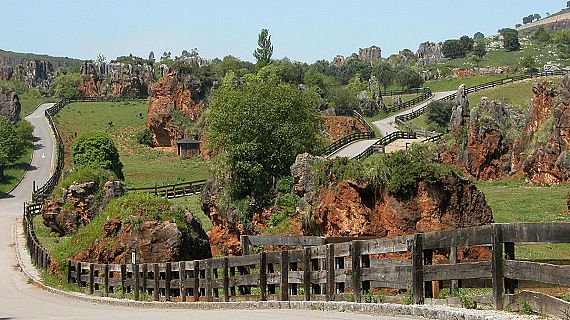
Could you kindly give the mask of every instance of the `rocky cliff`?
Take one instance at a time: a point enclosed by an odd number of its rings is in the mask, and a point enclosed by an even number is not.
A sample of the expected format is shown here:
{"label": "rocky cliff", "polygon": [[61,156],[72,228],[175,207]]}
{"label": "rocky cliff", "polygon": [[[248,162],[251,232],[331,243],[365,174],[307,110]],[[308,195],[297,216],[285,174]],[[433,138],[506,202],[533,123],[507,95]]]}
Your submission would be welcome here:
{"label": "rocky cliff", "polygon": [[90,61],[83,61],[80,66],[80,94],[87,97],[119,97],[136,98],[145,97],[149,94],[148,89],[154,79],[154,67],[150,64],[135,64],[114,62],[108,63],[103,62],[99,63]]}
{"label": "rocky cliff", "polygon": [[150,131],[152,136],[152,145],[156,147],[165,147],[176,146],[176,142],[180,139],[184,137],[185,131],[182,121],[187,121],[195,123],[200,117],[203,111],[204,106],[201,98],[202,92],[202,87],[199,81],[195,80],[191,75],[187,75],[170,70],[170,72],[153,85],[147,116],[147,127]]}
{"label": "rocky cliff", "polygon": [[380,47],[373,45],[373,46],[365,48],[359,48],[358,53],[358,59],[366,63],[371,63],[381,58],[381,53],[382,51]]}
{"label": "rocky cliff", "polygon": [[13,91],[5,87],[0,87],[0,116],[7,118],[11,123],[15,124],[19,119],[21,107],[18,95]]}
{"label": "rocky cliff", "polygon": [[421,43],[417,51],[416,52],[416,56],[418,60],[417,65],[421,67],[433,64],[437,64],[446,60],[443,55],[441,49],[441,43],[434,43],[429,41],[427,42]]}
{"label": "rocky cliff", "polygon": [[42,92],[47,92],[51,84],[55,78],[55,71],[53,65],[47,61],[37,60],[27,61],[22,64],[18,64],[14,65],[9,62],[0,60],[0,80],[15,80],[22,81],[28,89],[36,88]]}

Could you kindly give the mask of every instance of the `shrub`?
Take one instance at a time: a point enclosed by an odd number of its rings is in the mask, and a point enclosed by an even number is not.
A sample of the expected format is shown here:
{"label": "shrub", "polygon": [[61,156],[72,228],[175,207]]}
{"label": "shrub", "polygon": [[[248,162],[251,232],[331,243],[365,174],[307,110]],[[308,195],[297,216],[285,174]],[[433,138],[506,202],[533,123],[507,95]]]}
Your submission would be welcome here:
{"label": "shrub", "polygon": [[275,188],[277,192],[282,193],[288,193],[292,191],[293,190],[294,180],[293,182],[293,177],[289,176],[286,176],[277,181]]}
{"label": "shrub", "polygon": [[427,109],[426,116],[429,122],[434,124],[436,130],[440,132],[445,132],[447,127],[450,120],[453,109],[454,103],[450,101],[436,101],[430,103]]}
{"label": "shrub", "polygon": [[150,131],[146,128],[137,133],[137,134],[136,138],[138,143],[143,145],[150,146],[148,147],[152,146],[152,140]]}
{"label": "shrub", "polygon": [[106,134],[102,132],[89,132],[79,136],[72,146],[72,152],[71,161],[77,167],[89,167],[95,169],[104,169],[112,171],[120,180],[124,179],[122,171],[123,166],[119,158],[119,154],[112,139]]}

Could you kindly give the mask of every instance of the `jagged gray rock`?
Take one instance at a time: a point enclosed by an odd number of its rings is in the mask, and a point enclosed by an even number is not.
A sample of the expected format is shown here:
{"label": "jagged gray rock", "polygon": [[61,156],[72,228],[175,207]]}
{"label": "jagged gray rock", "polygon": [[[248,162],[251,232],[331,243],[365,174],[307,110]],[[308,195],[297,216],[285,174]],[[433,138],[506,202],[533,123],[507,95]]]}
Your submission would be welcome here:
{"label": "jagged gray rock", "polygon": [[4,117],[14,124],[19,120],[19,118],[21,107],[18,96],[15,92],[8,89],[9,88],[0,87],[0,116]]}
{"label": "jagged gray rock", "polygon": [[366,63],[371,63],[381,58],[381,48],[377,46],[373,45],[373,46],[366,48],[359,48],[358,55],[358,59]]}
{"label": "jagged gray rock", "polygon": [[436,64],[445,61],[444,57],[441,50],[441,43],[434,43],[429,41],[427,42],[421,43],[416,53],[416,57],[418,58],[418,63],[417,61],[418,66],[422,67],[427,65]]}

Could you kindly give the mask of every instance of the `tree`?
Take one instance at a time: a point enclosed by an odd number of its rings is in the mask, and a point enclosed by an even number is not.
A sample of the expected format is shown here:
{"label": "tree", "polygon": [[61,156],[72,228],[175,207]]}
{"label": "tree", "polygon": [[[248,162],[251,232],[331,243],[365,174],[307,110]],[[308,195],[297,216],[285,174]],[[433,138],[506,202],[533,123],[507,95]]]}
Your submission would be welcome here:
{"label": "tree", "polygon": [[453,59],[465,57],[466,52],[464,50],[459,41],[460,40],[454,39],[450,39],[452,40],[446,40],[443,44],[441,49],[442,51],[443,56],[449,59]]}
{"label": "tree", "polygon": [[519,38],[518,35],[518,31],[513,29],[508,28],[500,30],[502,31],[501,33],[503,37],[503,42],[504,48],[508,51],[518,51],[520,48]]}
{"label": "tree", "polygon": [[466,35],[463,35],[459,40],[459,45],[462,47],[465,54],[473,50],[474,42],[474,40]]}
{"label": "tree", "polygon": [[[4,168],[18,159],[26,151],[26,145],[31,144],[31,130],[23,128],[25,130],[20,130],[4,117],[0,116],[0,182],[4,175]],[[28,122],[27,128],[32,128]]]}
{"label": "tree", "polygon": [[122,170],[123,166],[120,160],[118,151],[113,141],[108,135],[103,132],[89,132],[80,135],[73,143],[71,153],[71,161],[77,168],[84,167],[108,170],[112,171],[119,179],[123,180],[124,178]]}
{"label": "tree", "polygon": [[526,55],[528,56],[523,57],[520,63],[521,67],[525,68],[527,72],[536,72],[538,71],[536,59],[532,56],[530,55]]}
{"label": "tree", "polygon": [[542,18],[540,14],[534,14],[533,17],[533,19],[537,21],[541,19]]}
{"label": "tree", "polygon": [[104,63],[106,61],[106,57],[100,53],[99,53],[97,57],[96,58],[95,62],[98,63]]}
{"label": "tree", "polygon": [[168,52],[164,51],[160,59],[163,63],[164,62],[171,59],[171,52]]}
{"label": "tree", "polygon": [[485,37],[483,33],[481,32],[476,32],[473,37],[473,40],[476,41],[483,40]]}
{"label": "tree", "polygon": [[75,73],[71,73],[67,74],[61,75],[55,79],[54,84],[50,88],[50,92],[53,96],[61,98],[73,98],[79,96],[79,74]]}
{"label": "tree", "polygon": [[325,94],[325,98],[335,109],[336,115],[352,116],[352,111],[358,107],[358,103],[357,96],[350,91],[348,87],[344,86],[338,86],[330,88]]}
{"label": "tree", "polygon": [[155,61],[155,56],[154,51],[151,50],[148,56],[148,60],[152,63],[156,62]]}
{"label": "tree", "polygon": [[433,124],[432,128],[436,129],[437,131],[444,132],[448,126],[451,116],[454,104],[453,102],[449,101],[436,101],[429,103],[426,112],[426,116],[429,123]]}
{"label": "tree", "polygon": [[532,40],[540,44],[546,44],[550,42],[551,41],[551,37],[549,33],[543,28],[545,27],[540,26],[534,33],[531,37]]}
{"label": "tree", "polygon": [[421,86],[423,82],[422,78],[418,72],[408,67],[406,67],[401,69],[396,73],[395,78],[398,83],[403,87],[408,88],[417,88]]}
{"label": "tree", "polygon": [[258,37],[258,45],[259,47],[255,50],[253,54],[257,61],[258,68],[261,68],[266,65],[270,63],[273,52],[273,46],[271,42],[271,37],[269,33],[268,29],[262,29]]}
{"label": "tree", "polygon": [[391,64],[385,62],[381,62],[375,64],[372,69],[372,74],[377,78],[379,82],[383,87],[386,92],[388,87],[394,82],[395,71]]}
{"label": "tree", "polygon": [[477,42],[474,46],[473,50],[473,54],[480,59],[481,59],[486,55],[487,51],[486,46],[484,42]]}
{"label": "tree", "polygon": [[523,27],[522,26],[522,24],[518,23],[514,26],[517,28]]}
{"label": "tree", "polygon": [[319,129],[322,121],[314,106],[314,96],[288,84],[281,83],[277,75],[262,78],[254,75],[246,75],[239,81],[226,81],[231,77],[236,78],[231,71],[225,78],[222,85],[212,94],[210,111],[207,122],[209,128],[208,135],[213,150],[223,151],[220,155],[224,176],[228,177],[228,184],[233,199],[243,199],[251,195],[256,200],[264,197],[271,188],[273,179],[289,174],[290,168],[298,154],[313,151],[320,146]]}
{"label": "tree", "polygon": [[524,17],[522,21],[523,23],[523,25],[525,25],[532,22],[532,16],[528,16]]}

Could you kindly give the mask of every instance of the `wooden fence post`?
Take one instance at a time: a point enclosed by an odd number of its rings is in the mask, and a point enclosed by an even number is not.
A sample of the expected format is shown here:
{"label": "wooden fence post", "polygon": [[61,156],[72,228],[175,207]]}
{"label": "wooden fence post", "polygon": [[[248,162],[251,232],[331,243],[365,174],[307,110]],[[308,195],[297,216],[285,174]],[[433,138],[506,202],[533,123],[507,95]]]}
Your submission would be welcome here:
{"label": "wooden fence post", "polygon": [[153,298],[155,301],[159,301],[160,289],[160,273],[159,264],[157,263],[156,262],[153,266],[154,287],[153,290]]}
{"label": "wooden fence post", "polygon": [[[505,259],[508,260],[515,260],[515,244],[512,242],[505,242],[504,245],[505,255]],[[519,282],[515,279],[510,279],[506,278],[505,280],[505,284],[506,292],[510,294],[514,294],[518,283]]]}
{"label": "wooden fence post", "polygon": [[147,284],[148,270],[148,266],[145,262],[143,265],[142,263],[142,292],[145,293],[147,292]]}
{"label": "wooden fence post", "polygon": [[135,301],[139,301],[140,280],[139,265],[137,264],[133,264],[132,266],[133,270],[134,284],[134,297]]}
{"label": "wooden fence post", "polygon": [[414,304],[424,304],[423,262],[423,235],[420,233],[416,233],[414,236],[412,256],[412,279],[413,301]]}
{"label": "wooden fence post", "polygon": [[109,264],[105,264],[104,267],[104,292],[105,296],[108,296],[109,292]]}
{"label": "wooden fence post", "polygon": [[335,301],[335,293],[336,289],[335,280],[335,267],[334,248],[334,244],[326,244],[326,268],[327,272],[326,283],[326,301]]}
{"label": "wooden fence post", "polygon": [[79,288],[80,287],[81,289],[81,273],[82,275],[81,266],[81,262],[77,262],[76,267],[76,282]]}
{"label": "wooden fence post", "polygon": [[199,261],[194,260],[196,261],[193,261],[193,266],[194,271],[193,273],[194,277],[193,279],[194,287],[193,294],[195,303],[199,301],[200,291],[200,282]]}
{"label": "wooden fence post", "polygon": [[89,284],[88,293],[89,295],[93,295],[94,291],[94,265],[95,264],[91,263],[89,265]]}
{"label": "wooden fence post", "polygon": [[[425,289],[424,294],[426,298],[434,298],[434,293],[433,291],[434,289],[432,280],[424,283],[424,287]],[[431,265],[433,262],[433,250],[424,250],[424,261],[423,265]]]}
{"label": "wooden fence post", "polygon": [[67,283],[72,283],[71,274],[71,269],[72,265],[71,260],[68,259],[67,262]]}
{"label": "wooden fence post", "polygon": [[250,249],[251,247],[249,239],[249,236],[245,235],[240,235],[240,241],[242,248],[242,254],[243,256],[251,254],[250,253]]}
{"label": "wooden fence post", "polygon": [[[224,257],[223,264],[223,288],[224,302],[228,302],[229,300],[229,259],[228,257]],[[260,272],[260,278],[261,276],[261,270]]]}
{"label": "wooden fence post", "polygon": [[166,262],[165,265],[165,297],[166,301],[170,301],[171,299],[171,283],[172,275],[171,262]]}
{"label": "wooden fence post", "polygon": [[280,300],[283,301],[288,301],[289,297],[288,272],[289,270],[289,252],[287,251],[282,251],[280,255]]}
{"label": "wooden fence post", "polygon": [[180,298],[182,302],[186,302],[186,264],[184,261],[180,261],[179,264],[179,284]]}
{"label": "wooden fence post", "polygon": [[122,297],[124,298],[126,291],[126,264],[122,264],[120,265],[121,273],[121,287]]}
{"label": "wooden fence post", "polygon": [[494,224],[492,226],[492,275],[493,297],[495,309],[502,310],[504,305],[504,295],[505,291],[504,286],[503,254],[502,235],[502,229],[500,225]]}
{"label": "wooden fence post", "polygon": [[360,303],[361,301],[362,294],[361,290],[362,286],[361,279],[361,258],[360,254],[361,250],[361,246],[359,241],[355,240],[351,244],[352,269],[352,288],[355,300],[355,302]]}
{"label": "wooden fence post", "polygon": [[267,299],[267,260],[266,253],[261,251],[260,256],[260,262],[259,266],[260,278],[261,301],[266,301]]}
{"label": "wooden fence post", "polygon": [[304,300],[306,301],[310,301],[311,285],[311,256],[310,247],[305,247],[304,249],[303,262],[303,280]]}
{"label": "wooden fence post", "polygon": [[[451,264],[457,264],[458,262],[458,255],[457,248],[456,246],[452,246],[450,249],[449,262]],[[459,288],[459,280],[452,280],[451,283],[451,291],[456,293]]]}

